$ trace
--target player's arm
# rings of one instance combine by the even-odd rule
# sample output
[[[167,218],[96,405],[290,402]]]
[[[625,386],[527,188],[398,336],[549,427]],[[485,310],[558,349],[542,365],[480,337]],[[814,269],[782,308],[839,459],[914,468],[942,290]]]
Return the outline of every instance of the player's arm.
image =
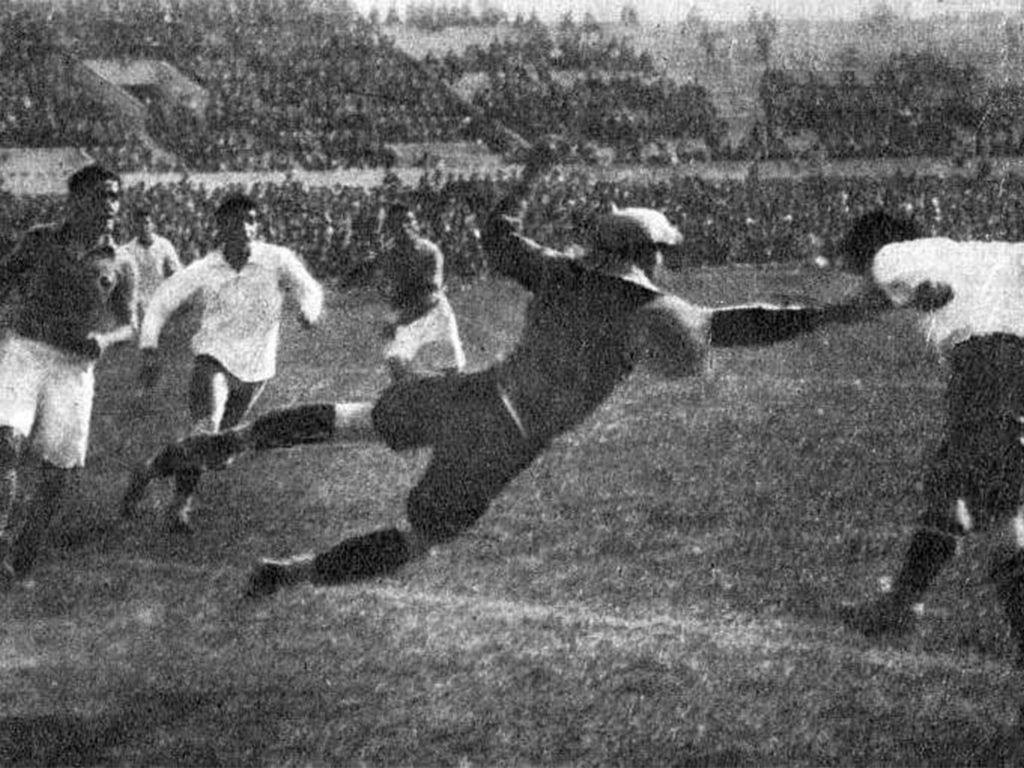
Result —
[[[160,366],[158,354],[158,346],[161,333],[168,319],[199,292],[209,277],[206,259],[200,259],[161,283],[155,292],[144,314],[138,340],[141,356],[139,380],[144,388],[149,389],[155,386],[160,377]]]
[[[310,327],[318,322],[322,314],[324,297],[323,290],[319,283],[311,274],[296,254],[283,249],[281,261],[282,278],[285,288],[297,301],[299,308],[301,320],[306,327]]]
[[[894,309],[905,308],[925,312],[938,311],[954,298],[954,289],[947,283],[925,279],[917,282],[890,282],[883,286],[873,283],[849,299],[819,308],[815,323],[819,325],[848,324],[872,320]]]
[[[779,306],[766,303],[753,303],[709,310],[709,342],[715,347],[752,346],[765,346],[788,340],[815,330],[819,325],[822,309],[817,307],[791,306]]]
[[[129,258],[120,258],[117,262],[117,282],[111,296],[111,308],[117,324],[111,331],[90,333],[89,337],[95,340],[101,353],[110,347],[120,343],[130,342],[134,339],[138,329],[137,275],[133,260]]]
[[[165,279],[170,277],[183,269],[183,266],[177,251],[168,241],[168,246],[165,253],[162,268]]]
[[[546,145],[539,145],[529,150],[521,177],[509,192],[490,213],[481,233],[481,243],[491,266],[498,273],[515,280],[528,290],[536,291],[551,270],[564,269],[570,260],[561,253],[545,247],[526,237],[521,233],[522,217],[528,197],[536,180],[555,160],[553,149]]]
[[[519,221],[508,216],[499,216],[489,219],[482,233],[482,243],[490,265],[497,273],[516,281],[529,291],[536,292],[553,271],[567,268],[572,259],[559,252],[541,245],[519,232]]]

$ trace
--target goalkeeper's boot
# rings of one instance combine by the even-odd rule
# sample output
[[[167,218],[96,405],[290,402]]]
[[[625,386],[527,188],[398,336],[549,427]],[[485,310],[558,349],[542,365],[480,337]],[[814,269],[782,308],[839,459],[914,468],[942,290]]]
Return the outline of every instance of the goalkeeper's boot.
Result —
[[[245,592],[246,597],[257,599],[271,596],[281,588],[294,586],[312,581],[314,574],[314,555],[303,555],[285,559],[274,559],[264,558],[258,561],[249,577]]]
[[[874,600],[863,604],[843,606],[841,612],[843,623],[850,629],[868,637],[877,637],[886,635],[901,636],[908,634],[914,629],[916,618],[913,605],[895,597],[892,593],[887,593]]]
[[[913,630],[916,618],[914,609],[946,563],[956,553],[956,539],[953,535],[933,529],[920,529],[914,534],[907,551],[902,568],[891,590],[875,600],[865,604],[842,607],[841,614],[844,624],[849,628],[870,637],[886,635],[904,635]]]

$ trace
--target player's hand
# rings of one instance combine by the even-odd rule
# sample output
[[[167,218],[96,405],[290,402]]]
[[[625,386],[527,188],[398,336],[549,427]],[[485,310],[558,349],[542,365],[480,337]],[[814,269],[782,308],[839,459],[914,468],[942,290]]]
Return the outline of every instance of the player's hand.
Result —
[[[944,306],[953,298],[953,290],[948,284],[926,281],[918,286],[914,291],[910,304],[915,309],[926,312],[936,311]]]
[[[316,323],[308,318],[304,315],[300,314],[299,317],[299,324],[303,330],[310,330],[316,327]]]
[[[155,388],[160,378],[161,372],[161,366],[156,349],[143,349],[141,352],[142,360],[139,375],[139,383],[142,388],[149,390]]]

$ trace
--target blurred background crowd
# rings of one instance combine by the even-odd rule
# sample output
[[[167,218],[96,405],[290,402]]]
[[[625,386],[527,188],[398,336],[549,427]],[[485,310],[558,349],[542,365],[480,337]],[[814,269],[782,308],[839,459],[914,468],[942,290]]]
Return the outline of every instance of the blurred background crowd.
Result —
[[[666,254],[669,266],[772,262],[812,257],[842,236],[855,216],[879,206],[913,215],[930,234],[982,239],[1024,240],[1024,177],[1001,178],[906,176],[893,179],[810,177],[797,182],[791,179],[704,180],[696,177],[668,177],[657,182],[649,179],[601,179],[585,169],[554,170],[536,190],[525,228],[539,241],[564,249],[580,243],[581,226],[589,216],[613,202],[620,206],[641,205],[661,209],[684,232],[684,245],[678,252]],[[320,277],[344,286],[368,281],[383,246],[383,223],[388,202],[400,200],[413,207],[425,233],[446,252],[447,271],[453,281],[487,274],[487,265],[478,240],[483,214],[506,192],[516,176],[501,172],[464,177],[425,173],[417,186],[388,181],[376,187],[342,186],[310,186],[298,181],[257,184],[249,190],[262,206],[263,235],[271,241],[295,247]],[[128,187],[124,204],[126,212],[138,204],[151,207],[159,231],[177,246],[187,263],[212,245],[213,210],[231,187],[213,189],[186,182]],[[0,231],[12,233],[59,214],[60,199],[47,197],[18,197],[0,194]]]
[[[382,247],[381,228],[386,203],[399,198],[413,207],[426,232],[446,252],[452,277],[481,275],[487,270],[478,242],[482,215],[516,178],[509,135],[530,139],[556,135],[566,161],[538,192],[528,224],[535,237],[556,246],[569,246],[587,217],[607,203],[659,207],[684,231],[686,253],[670,254],[669,262],[717,264],[800,259],[828,246],[858,213],[879,206],[906,209],[934,233],[1017,240],[1024,179],[973,173],[946,179],[918,176],[833,178],[818,172],[795,178],[760,178],[757,163],[789,152],[779,138],[788,131],[813,130],[825,155],[885,157],[925,152],[953,155],[959,128],[980,121],[1003,131],[975,148],[1020,153],[1020,137],[1012,133],[1024,101],[1003,88],[986,90],[976,70],[927,55],[896,54],[867,83],[851,71],[833,83],[816,76],[800,77],[767,67],[774,29],[767,18],[752,20],[765,66],[760,91],[762,120],[735,146],[724,141],[726,130],[706,89],[695,81],[679,82],[662,73],[650,55],[603,31],[591,18],[545,26],[532,17],[511,19],[485,3],[486,20],[433,5],[409,5],[405,23],[431,30],[439,25],[502,24],[513,33],[454,51],[414,58],[394,43],[397,13],[360,15],[348,4],[293,0],[72,0],[51,4],[13,0],[0,6],[0,147],[77,147],[119,171],[235,171],[379,169],[384,180],[378,186],[310,185],[300,181],[260,182],[250,191],[263,206],[264,236],[300,251],[319,275],[348,285],[366,280]],[[158,229],[191,261],[209,246],[212,211],[228,187],[208,188],[187,179],[129,187],[125,209],[144,203],[153,210]],[[644,164],[652,144],[665,150],[659,162],[683,157],[682,146],[701,141],[709,158],[749,162],[746,178],[718,179],[638,173],[617,176],[596,168],[601,149],[627,164]],[[403,182],[393,173],[398,145],[472,141],[505,158],[504,167],[463,174],[424,164],[418,183]],[[103,90],[90,62],[167,62],[202,93],[175,100],[157,84],[124,86],[131,103]],[[0,191],[0,237],[9,240],[27,226],[56,214],[57,199],[16,197]]]

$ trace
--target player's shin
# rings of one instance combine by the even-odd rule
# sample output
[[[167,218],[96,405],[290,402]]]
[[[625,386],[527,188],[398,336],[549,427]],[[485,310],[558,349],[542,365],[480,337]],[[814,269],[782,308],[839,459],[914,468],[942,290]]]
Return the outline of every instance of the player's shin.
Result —
[[[5,562],[12,534],[10,529],[12,513],[17,495],[17,471],[20,460],[22,439],[9,427],[2,427],[0,431],[0,566]]]
[[[250,442],[253,449],[262,450],[306,444],[332,442],[354,442],[377,439],[371,417],[373,406],[371,402],[304,405],[277,411],[261,416],[252,424]]]
[[[246,591],[249,598],[267,597],[280,589],[307,583],[322,585],[335,585],[362,580],[391,573],[418,555],[420,550],[408,534],[394,528],[387,528],[344,540],[325,552],[315,555],[305,555],[284,559],[262,559],[250,575]]]
[[[407,540],[407,534],[396,528],[387,528],[347,539],[315,557],[313,582],[323,584],[338,584],[370,578],[391,573],[408,562],[414,551]]]
[[[996,592],[1011,630],[1017,653],[1016,664],[1024,669],[1024,552],[1018,552],[1013,556],[995,564],[990,572],[990,576],[996,587]]]
[[[925,593],[951,558],[955,555],[957,547],[957,539],[953,534],[933,528],[920,528],[914,533],[905,555],[901,568],[893,584],[890,597],[897,605],[909,607],[921,601]]]
[[[27,513],[25,519],[12,544],[11,564],[15,573],[20,577],[28,574],[34,564],[41,546],[44,535],[65,494],[67,488],[77,470],[58,467],[43,461],[37,494]]]
[[[913,606],[921,601],[925,593],[948,561],[955,555],[957,548],[957,538],[950,533],[932,528],[921,528],[915,532],[908,547],[900,570],[890,591],[869,603],[845,607],[842,611],[844,623],[850,628],[870,637],[891,634],[900,635],[910,630],[914,623]]]

